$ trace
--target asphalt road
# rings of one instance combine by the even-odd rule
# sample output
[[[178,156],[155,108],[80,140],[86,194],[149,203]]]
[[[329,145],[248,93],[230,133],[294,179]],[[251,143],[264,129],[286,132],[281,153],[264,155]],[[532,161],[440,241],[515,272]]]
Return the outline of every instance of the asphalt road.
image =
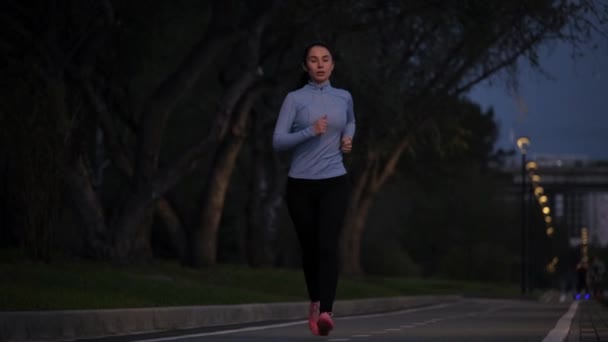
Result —
[[[329,337],[318,337],[310,335],[305,321],[289,322],[273,322],[262,325],[225,327],[220,329],[177,332],[107,339],[102,340],[107,342],[132,341],[144,342],[179,341],[241,342],[322,341],[388,342],[393,341],[444,341],[491,342],[562,341],[559,334],[548,337],[559,321],[563,322],[571,304],[546,304],[533,301],[464,299],[459,302],[381,314],[345,317],[335,317],[336,327]]]

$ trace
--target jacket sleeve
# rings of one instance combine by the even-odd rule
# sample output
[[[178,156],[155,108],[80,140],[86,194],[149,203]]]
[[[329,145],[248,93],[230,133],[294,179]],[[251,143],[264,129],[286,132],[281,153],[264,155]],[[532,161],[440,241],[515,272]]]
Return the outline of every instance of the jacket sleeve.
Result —
[[[352,97],[349,92],[348,94],[347,105],[347,122],[342,134],[343,137],[347,136],[353,138],[355,133],[355,118],[353,106],[353,101]]]
[[[296,108],[292,93],[288,94],[283,103],[275,126],[273,137],[273,146],[275,150],[280,151],[288,150],[305,141],[313,137],[314,137],[313,127],[311,126],[296,132],[291,132],[296,115]]]

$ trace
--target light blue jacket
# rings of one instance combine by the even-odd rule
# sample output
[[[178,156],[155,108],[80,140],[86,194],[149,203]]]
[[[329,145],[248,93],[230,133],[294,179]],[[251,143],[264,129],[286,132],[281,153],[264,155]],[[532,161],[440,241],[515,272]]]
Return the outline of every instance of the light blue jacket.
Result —
[[[348,91],[331,87],[331,83],[318,84],[310,82],[299,89],[291,92],[286,97],[280,110],[273,137],[273,147],[279,151],[292,150],[292,157],[289,176],[293,178],[304,179],[322,179],[340,176],[346,173],[342,160],[341,141],[343,137],[354,137],[355,129],[355,121],[352,97]],[[314,136],[313,122],[327,114],[328,126],[327,131],[322,135]]]

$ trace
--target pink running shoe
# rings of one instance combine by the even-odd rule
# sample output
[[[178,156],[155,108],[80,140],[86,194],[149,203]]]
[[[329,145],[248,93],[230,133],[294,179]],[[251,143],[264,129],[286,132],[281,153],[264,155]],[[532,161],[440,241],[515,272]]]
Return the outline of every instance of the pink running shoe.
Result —
[[[327,336],[329,333],[334,327],[334,323],[332,319],[332,313],[324,312],[319,315],[318,324],[317,322],[319,335],[323,336]]]
[[[311,302],[309,307],[309,311],[308,320],[309,328],[311,331],[313,335],[317,336],[319,335],[319,331],[318,327],[317,322],[319,318],[319,314],[320,302],[316,301],[318,302]]]

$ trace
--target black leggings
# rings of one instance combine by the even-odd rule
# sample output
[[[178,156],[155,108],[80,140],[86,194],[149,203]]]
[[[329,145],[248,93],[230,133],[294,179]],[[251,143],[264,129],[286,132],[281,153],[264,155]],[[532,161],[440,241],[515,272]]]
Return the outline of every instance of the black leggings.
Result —
[[[350,183],[348,177],[345,175],[333,178],[313,180],[288,178],[287,187],[287,204],[301,247],[303,269],[309,296],[311,301],[320,301],[320,312],[331,312],[335,298],[338,276],[338,263],[339,237],[350,194]]]

